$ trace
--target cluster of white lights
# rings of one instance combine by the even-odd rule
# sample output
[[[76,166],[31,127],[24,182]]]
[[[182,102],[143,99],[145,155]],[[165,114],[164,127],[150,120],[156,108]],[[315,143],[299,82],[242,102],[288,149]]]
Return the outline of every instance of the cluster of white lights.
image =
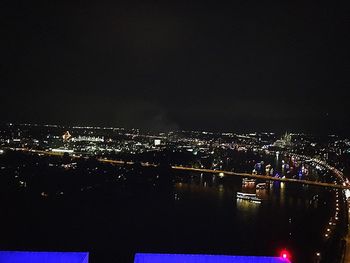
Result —
[[[336,191],[335,200],[336,201],[335,208],[335,212],[334,217],[332,217],[328,223],[328,227],[326,229],[326,233],[324,235],[325,238],[328,238],[330,235],[332,231],[332,227],[333,229],[336,225],[336,221],[340,220],[339,219],[339,210],[340,212],[339,203],[339,190]]]

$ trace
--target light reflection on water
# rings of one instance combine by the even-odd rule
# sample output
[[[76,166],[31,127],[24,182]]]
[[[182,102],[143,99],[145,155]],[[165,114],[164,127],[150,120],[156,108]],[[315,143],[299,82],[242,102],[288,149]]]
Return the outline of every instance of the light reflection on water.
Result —
[[[307,243],[307,250],[313,250],[318,249],[320,238],[317,234],[322,232],[329,208],[325,205],[320,207],[314,196],[322,195],[326,193],[324,189],[309,187],[305,188],[299,185],[294,185],[282,182],[266,182],[266,189],[256,190],[256,184],[262,181],[242,185],[242,179],[227,177],[221,179],[212,175],[202,174],[192,176],[188,182],[176,183],[175,190],[181,197],[181,202],[177,203],[178,212],[185,208],[186,213],[195,213],[194,217],[198,217],[198,209],[203,209],[200,213],[216,219],[214,233],[231,233],[231,239],[230,243],[245,245],[247,249],[258,250],[251,243],[258,242],[262,249],[269,250],[268,246],[278,246],[282,243],[297,247]],[[236,198],[236,192],[256,193],[257,197],[263,200],[260,204],[242,200]],[[205,222],[209,219],[205,216],[199,219],[202,225],[211,225],[212,221]],[[262,236],[265,244],[260,244]],[[224,243],[220,238],[220,242]]]
[[[261,203],[251,202],[247,200],[236,199],[238,213],[243,213],[243,216],[248,217],[254,216],[257,214],[258,210],[260,207]]]

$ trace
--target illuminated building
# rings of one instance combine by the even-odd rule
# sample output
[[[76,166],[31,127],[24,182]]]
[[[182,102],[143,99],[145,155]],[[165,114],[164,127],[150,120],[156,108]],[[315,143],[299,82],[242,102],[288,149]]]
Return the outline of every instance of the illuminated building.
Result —
[[[70,133],[68,132],[70,131],[66,131],[63,135],[62,137],[64,142],[65,141],[66,142],[67,141],[72,137]]]
[[[172,263],[184,263],[182,262],[191,263],[252,263],[250,262],[259,263],[290,263],[287,253],[283,253],[280,257],[248,256],[234,256],[212,255],[195,255],[173,254],[136,254],[135,257],[134,263],[165,263],[163,262]]]
[[[88,263],[89,253],[87,252],[33,252],[11,251],[0,251],[0,262],[5,263],[36,263],[40,262],[51,263],[63,263],[61,262],[70,263]]]
[[[285,252],[278,257],[252,256],[236,256],[214,255],[208,255],[162,254],[151,254],[137,253],[134,259],[134,263],[184,263],[182,262],[191,263],[252,263],[250,262],[259,263],[290,263],[289,257],[289,253]],[[7,263],[35,263],[39,262],[52,263],[89,263],[89,252],[34,252],[12,251],[0,251],[0,262]]]
[[[104,137],[100,137],[88,136],[79,136],[71,139],[73,140],[71,141],[76,142],[104,142]]]
[[[292,138],[291,134],[286,132],[284,136],[280,139],[276,141],[275,140],[274,146],[282,148],[289,148],[293,146],[292,139]]]

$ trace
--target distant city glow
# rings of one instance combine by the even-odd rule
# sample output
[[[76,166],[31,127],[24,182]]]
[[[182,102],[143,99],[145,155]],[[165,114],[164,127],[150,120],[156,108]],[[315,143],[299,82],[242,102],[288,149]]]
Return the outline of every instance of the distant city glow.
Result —
[[[50,125],[35,125],[7,124],[0,128],[0,155],[1,159],[0,172],[11,178],[11,190],[31,194],[46,203],[59,199],[65,202],[71,198],[70,192],[85,195],[95,195],[102,183],[131,187],[136,183],[161,195],[176,186],[176,191],[171,193],[177,206],[182,206],[191,200],[187,198],[188,185],[196,184],[197,188],[206,191],[216,193],[220,201],[229,198],[229,211],[233,207],[249,216],[258,215],[256,211],[265,211],[273,203],[280,202],[284,207],[291,184],[300,184],[303,191],[314,191],[307,185],[323,187],[332,193],[329,200],[318,191],[304,203],[312,209],[326,206],[332,213],[322,222],[316,242],[337,239],[338,229],[343,228],[343,212],[349,210],[350,185],[346,168],[349,161],[350,139],[339,137],[325,139],[303,134],[293,134],[287,133],[282,137],[268,133],[255,132],[246,134],[176,130],[167,132],[147,131],[136,129]],[[248,262],[277,262],[260,260],[277,258],[263,257],[188,255],[139,254],[134,258],[136,263],[159,262],[173,263],[210,262]],[[284,228],[286,238],[294,237],[297,245],[297,239],[305,238],[296,231],[291,231],[294,205],[285,207],[290,215],[288,227]],[[302,252],[313,257],[327,254],[324,247],[318,247],[319,252],[310,246]],[[291,256],[287,250],[277,250],[277,257],[284,262],[291,262]],[[231,182],[240,184],[237,189],[226,191],[226,185]],[[11,158],[19,158],[15,168],[11,163]],[[52,180],[40,177],[42,172],[51,176]],[[55,176],[69,174],[75,175],[86,174],[86,177],[72,176]],[[282,220],[276,224],[283,226],[287,223]],[[71,189],[70,179],[77,184]],[[31,177],[31,170],[39,172]],[[188,173],[192,181],[185,179]],[[230,220],[229,226],[236,227]],[[299,260],[295,254],[292,260]],[[168,224],[171,228],[177,224]],[[221,253],[214,249],[212,253]],[[278,242],[286,243],[284,239]],[[166,172],[171,176],[165,177]],[[313,236],[309,241],[313,242]]]

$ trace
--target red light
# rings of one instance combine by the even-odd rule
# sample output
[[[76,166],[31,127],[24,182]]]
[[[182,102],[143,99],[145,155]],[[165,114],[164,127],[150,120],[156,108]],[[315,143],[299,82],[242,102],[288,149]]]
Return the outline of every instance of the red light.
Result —
[[[287,260],[285,261],[290,262],[291,256],[291,255],[288,251],[284,249],[284,251],[283,249],[280,253],[280,256],[281,258]]]

